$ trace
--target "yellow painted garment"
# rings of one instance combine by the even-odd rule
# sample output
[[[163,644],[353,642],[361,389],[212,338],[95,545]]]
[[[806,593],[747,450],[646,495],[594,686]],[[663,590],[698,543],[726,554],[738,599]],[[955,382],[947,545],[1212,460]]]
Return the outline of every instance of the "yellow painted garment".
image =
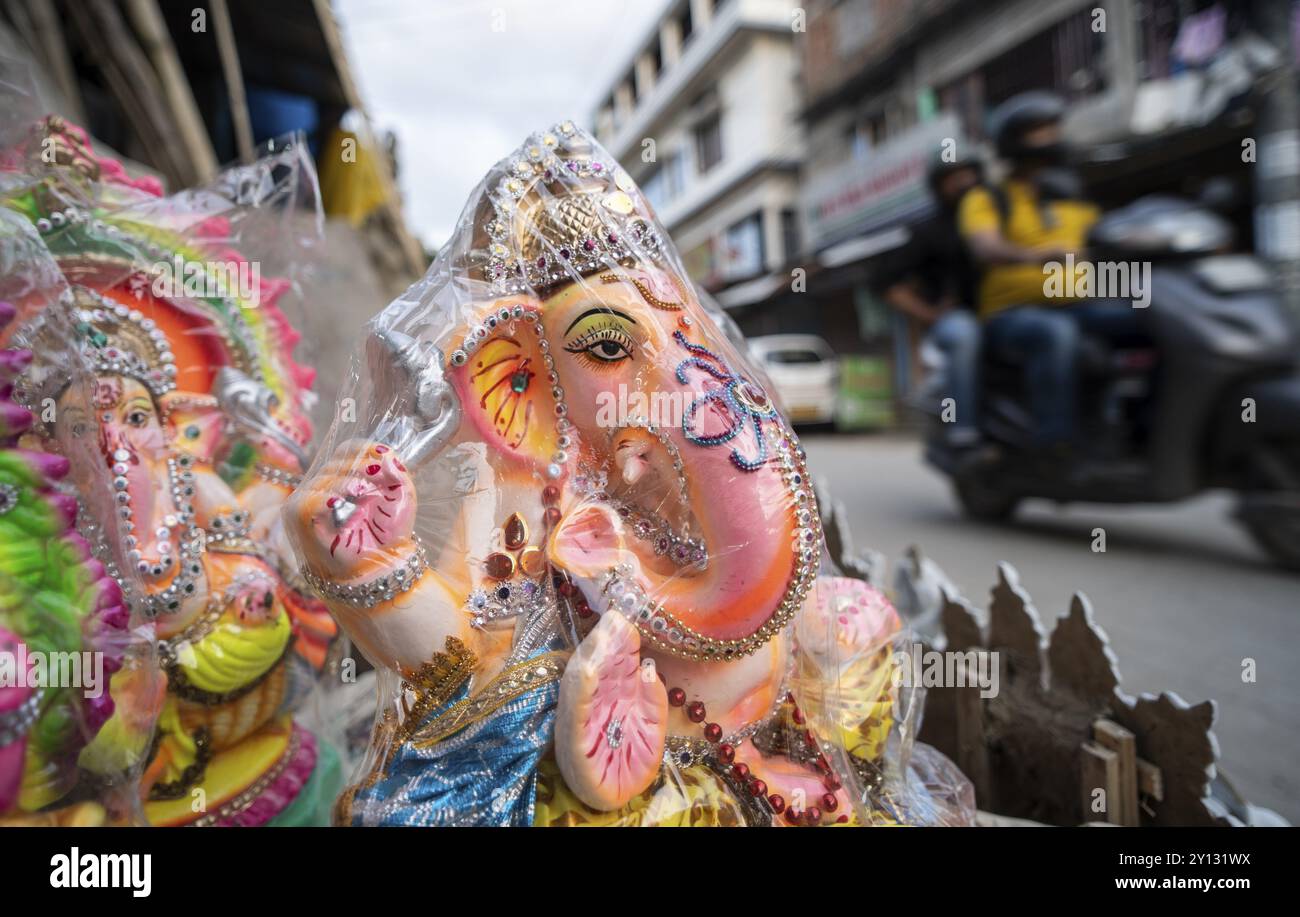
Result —
[[[281,611],[271,621],[248,626],[240,622],[235,612],[226,611],[211,632],[195,643],[182,646],[177,653],[177,664],[190,685],[208,692],[223,694],[242,688],[263,675],[279,661],[292,635],[289,617]]]
[[[665,769],[665,776],[621,809],[605,812],[594,810],[573,795],[563,780],[553,759],[547,757],[539,765],[534,825],[544,827],[738,827],[746,824],[740,809],[721,779],[705,766],[697,764],[682,768]]]

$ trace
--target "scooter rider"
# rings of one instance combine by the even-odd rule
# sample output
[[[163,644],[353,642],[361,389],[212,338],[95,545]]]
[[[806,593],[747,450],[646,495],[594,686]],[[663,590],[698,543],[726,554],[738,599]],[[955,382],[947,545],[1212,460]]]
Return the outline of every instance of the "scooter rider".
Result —
[[[974,311],[978,272],[956,226],[958,205],[965,194],[984,180],[981,162],[971,159],[953,160],[941,152],[933,159],[926,177],[935,206],[934,214],[909,228],[909,239],[890,260],[881,279],[884,299],[902,314],[918,322],[933,343],[946,355],[946,388],[941,397],[952,400],[955,411],[943,430],[947,445],[956,450],[969,450],[980,443],[977,414],[980,329]]]
[[[1005,180],[997,185],[974,188],[963,197],[958,212],[958,228],[983,272],[977,297],[979,318],[985,323],[984,344],[996,356],[1023,366],[1035,425],[1035,444],[1050,451],[1067,445],[1074,434],[1076,406],[1076,372],[1079,326],[1068,308],[1073,299],[1048,296],[1044,264],[1055,261],[1064,264],[1069,253],[1081,261],[1087,235],[1100,211],[1085,201],[1045,193],[1045,176],[1062,163],[1067,153],[1060,129],[1066,106],[1060,96],[1045,92],[1026,92],[1000,104],[991,115],[991,131],[998,154],[1010,169]]]

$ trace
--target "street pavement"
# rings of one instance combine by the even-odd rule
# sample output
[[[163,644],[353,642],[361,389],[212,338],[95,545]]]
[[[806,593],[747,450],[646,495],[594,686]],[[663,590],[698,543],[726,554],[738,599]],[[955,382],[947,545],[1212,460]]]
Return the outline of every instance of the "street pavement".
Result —
[[[922,462],[919,442],[909,437],[802,435],[813,474],[825,477],[835,498],[846,504],[856,547],[880,550],[893,562],[913,543],[940,566],[975,607],[986,606],[1000,560],[1016,567],[1049,632],[1054,619],[1066,613],[1074,591],[1086,593],[1118,659],[1123,689],[1130,693],[1171,691],[1191,704],[1212,698],[1218,705],[1215,729],[1221,751],[1220,767],[1249,802],[1271,808],[1300,825],[1300,670],[1300,576],[1277,571],[1230,520],[1231,499],[1217,494],[1173,506],[1114,507],[1093,505],[1059,507],[1047,501],[1028,501],[1010,526],[984,524],[962,518],[945,479]],[[1106,530],[1106,553],[1091,551],[1094,527]],[[1243,660],[1254,659],[1256,682],[1243,682]]]

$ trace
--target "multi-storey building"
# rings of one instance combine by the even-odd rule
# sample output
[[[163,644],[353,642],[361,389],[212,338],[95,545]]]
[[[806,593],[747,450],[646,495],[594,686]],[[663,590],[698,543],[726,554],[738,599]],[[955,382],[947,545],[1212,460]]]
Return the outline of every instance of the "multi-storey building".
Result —
[[[695,282],[727,302],[728,291],[783,267],[798,252],[798,168],[803,155],[802,133],[797,122],[799,99],[791,5],[783,0],[673,0],[598,107],[594,120],[597,137],[640,185],[674,239]]]

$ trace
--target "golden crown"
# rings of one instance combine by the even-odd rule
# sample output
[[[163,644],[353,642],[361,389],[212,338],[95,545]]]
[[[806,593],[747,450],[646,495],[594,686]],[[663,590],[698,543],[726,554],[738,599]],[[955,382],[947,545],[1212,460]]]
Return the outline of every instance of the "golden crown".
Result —
[[[664,246],[652,212],[632,178],[605,156],[594,138],[568,120],[534,136],[503,162],[504,172],[480,209],[476,237],[483,245],[475,250],[476,264],[496,295],[548,288],[620,264],[661,260]]]

